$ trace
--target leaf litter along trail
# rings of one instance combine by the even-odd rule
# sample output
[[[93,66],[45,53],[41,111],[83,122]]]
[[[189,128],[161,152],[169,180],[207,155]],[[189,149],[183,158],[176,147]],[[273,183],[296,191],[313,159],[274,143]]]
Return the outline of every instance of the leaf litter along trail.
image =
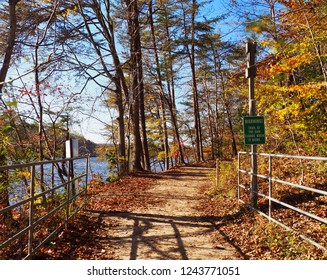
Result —
[[[64,230],[50,242],[40,249],[34,258],[39,259],[57,260],[80,259],[88,260],[135,259],[277,259],[326,259],[326,253],[299,238],[297,234],[286,231],[275,224],[267,223],[266,219],[245,206],[239,204],[235,195],[237,179],[232,176],[218,189],[213,186],[213,180],[207,175],[214,172],[214,168],[203,167],[181,167],[161,174],[136,174],[124,177],[114,183],[103,183],[95,179],[88,189],[88,199],[83,211],[68,223],[68,228]],[[317,231],[323,237],[326,231],[325,227],[319,226],[314,228],[308,221],[304,221],[310,231]],[[293,215],[287,214],[290,219],[294,220]]]
[[[97,248],[102,252],[94,252],[92,258],[125,260],[132,259],[140,259],[169,260],[173,259],[196,260],[223,259],[240,259],[238,252],[219,232],[219,222],[214,217],[203,215],[201,208],[201,198],[204,194],[200,190],[207,184],[213,184],[208,176],[208,172],[213,172],[213,168],[201,167],[180,167],[179,169],[171,172],[153,175],[148,187],[140,181],[130,179],[130,184],[139,184],[113,191],[109,189],[107,193],[98,193],[94,198],[99,200],[88,211],[101,225],[101,237],[96,238]]]

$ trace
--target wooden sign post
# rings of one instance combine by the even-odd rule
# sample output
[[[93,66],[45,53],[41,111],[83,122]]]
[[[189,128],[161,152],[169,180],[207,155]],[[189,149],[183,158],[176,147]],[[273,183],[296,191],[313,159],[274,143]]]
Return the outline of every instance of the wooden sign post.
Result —
[[[247,62],[246,77],[249,81],[249,116],[256,116],[256,108],[254,96],[254,80],[256,73],[255,59],[256,47],[256,43],[249,42],[246,44]],[[251,194],[250,199],[253,207],[257,207],[258,194],[257,196],[258,189],[257,182],[257,176],[253,175],[257,173],[257,144],[251,144],[251,154],[252,152],[251,159]]]

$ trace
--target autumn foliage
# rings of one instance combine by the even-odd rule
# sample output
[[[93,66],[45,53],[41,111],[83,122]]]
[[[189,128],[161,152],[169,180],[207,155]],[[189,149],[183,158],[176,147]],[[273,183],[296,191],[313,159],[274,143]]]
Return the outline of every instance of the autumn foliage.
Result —
[[[100,258],[111,258],[110,251],[101,247],[96,241],[106,237],[101,221],[92,222],[92,212],[126,211],[148,203],[142,193],[153,180],[152,176],[126,175],[130,171],[150,171],[152,162],[159,163],[164,171],[176,163],[203,162],[217,158],[233,160],[239,150],[249,150],[249,146],[244,145],[242,120],[248,113],[248,84],[244,76],[246,64],[245,43],[249,40],[257,41],[255,92],[257,115],[265,116],[266,144],[258,147],[258,151],[268,153],[327,156],[327,5],[325,0],[268,0],[229,1],[228,15],[201,16],[210,1],[183,0],[141,1],[104,1],[16,1],[1,2],[0,17],[0,54],[2,58],[0,73],[0,165],[64,157],[63,144],[71,135],[69,129],[85,115],[103,124],[110,146],[97,150],[107,159],[115,173],[109,180],[115,183],[103,182],[94,178],[91,182],[85,210],[61,235],[40,251],[36,258],[66,259],[74,255],[81,259]],[[243,253],[245,258],[323,258],[319,251],[305,246],[287,251],[288,245],[302,243],[295,235],[277,230],[275,226],[265,224],[261,218],[239,206],[235,197],[236,181],[234,176],[221,190],[205,189],[209,196],[203,198],[204,209],[222,221],[221,228]],[[295,198],[284,188],[278,185],[278,195],[287,196],[293,202],[326,218],[326,198],[311,197],[297,192]],[[326,227],[303,220],[283,209],[278,209],[275,214],[325,243],[323,239]],[[222,27],[227,18],[238,25],[233,30],[243,27],[241,37],[223,34]],[[1,180],[0,207],[9,206],[8,183],[3,175]],[[312,170],[308,170],[309,180],[320,179],[314,185],[326,190],[326,178]],[[103,118],[97,116],[98,106],[105,106],[108,112]],[[277,165],[277,173],[286,176],[284,162]],[[1,238],[6,238],[7,225],[0,224]],[[95,86],[88,98],[85,91],[91,83]],[[14,249],[26,252],[16,243]],[[94,255],[93,247],[100,250],[99,255]],[[13,254],[11,258],[19,258],[20,254]],[[4,259],[11,251],[4,251]],[[8,69],[14,77],[8,77]],[[258,206],[265,207],[260,200]],[[297,169],[298,163],[292,163]]]
[[[271,6],[271,15],[262,16],[246,27],[258,36],[260,49],[269,53],[258,60],[258,85],[257,90],[258,104],[258,115],[266,115],[268,146],[265,146],[265,151],[277,151],[281,153],[294,153],[316,155],[326,155],[327,94],[326,55],[327,51],[325,37],[326,39],[326,2],[319,1],[278,1],[282,6]]]

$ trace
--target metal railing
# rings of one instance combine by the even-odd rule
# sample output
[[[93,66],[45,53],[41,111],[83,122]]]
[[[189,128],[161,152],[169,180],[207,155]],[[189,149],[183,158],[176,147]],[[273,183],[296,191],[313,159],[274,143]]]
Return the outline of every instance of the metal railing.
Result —
[[[0,210],[0,214],[3,224],[0,228],[0,253],[7,248],[15,243],[17,247],[23,248],[21,255],[25,255],[24,259],[28,259],[32,258],[33,254],[54,237],[67,223],[73,216],[81,210],[83,203],[78,203],[83,194],[87,194],[87,190],[89,163],[89,156],[62,159],[5,166],[0,166],[0,180],[2,191],[2,195],[5,191],[8,196],[8,205]],[[9,217],[7,224],[3,222],[4,217]],[[82,162],[82,166],[78,169],[76,165]],[[42,224],[46,229],[41,230]],[[61,170],[60,164],[65,168]],[[6,232],[1,232],[5,229]]]
[[[257,211],[262,215],[270,220],[289,230],[294,230],[292,226],[288,226],[279,220],[273,218],[274,203],[279,206],[277,207],[287,208],[299,213],[326,225],[327,221],[325,218],[297,207],[281,200],[282,196],[278,199],[274,193],[278,191],[274,189],[274,182],[280,186],[288,186],[287,192],[291,192],[293,188],[300,190],[300,192],[308,192],[313,197],[321,196],[327,199],[327,192],[325,189],[327,188],[326,181],[324,181],[324,188],[320,189],[303,185],[304,178],[303,167],[303,161],[318,162],[323,162],[326,169],[327,157],[292,156],[291,155],[269,154],[263,153],[239,152],[238,157],[238,200],[253,209]],[[273,159],[277,158],[285,160],[283,161],[295,159],[300,161],[298,173],[300,178],[298,183],[291,182],[280,179],[273,176]],[[266,174],[256,174],[251,172],[250,164],[248,164],[248,170],[242,169],[242,165],[241,156],[243,155],[250,156],[254,154],[268,159],[267,165]],[[251,203],[245,201],[252,191],[250,185],[250,180],[248,179],[246,183],[242,183],[243,177],[241,174],[245,174],[250,176],[254,176],[261,179],[261,181],[258,185],[258,191],[254,192],[263,200],[268,201],[268,205],[264,206],[265,211],[260,210],[260,205],[258,205],[256,209]],[[326,248],[317,242],[301,233],[300,236],[319,248],[326,250]],[[260,164],[258,170],[265,169]],[[290,172],[286,170],[283,170],[283,172]],[[325,171],[321,172],[326,175]],[[303,172],[299,172],[300,168]],[[246,193],[242,192],[243,189]],[[268,182],[268,187],[266,182]]]

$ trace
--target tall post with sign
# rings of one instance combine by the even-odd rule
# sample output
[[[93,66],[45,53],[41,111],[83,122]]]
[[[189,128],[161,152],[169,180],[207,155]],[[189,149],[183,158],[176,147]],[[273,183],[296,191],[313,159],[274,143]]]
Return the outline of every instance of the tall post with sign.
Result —
[[[254,96],[254,81],[256,73],[255,59],[256,47],[256,43],[249,42],[246,44],[247,62],[246,77],[249,81],[249,116],[256,116],[256,106]],[[250,197],[252,206],[255,207],[257,206],[258,195],[257,194],[258,189],[257,182],[257,177],[253,174],[257,174],[257,144],[251,144],[251,195]]]

